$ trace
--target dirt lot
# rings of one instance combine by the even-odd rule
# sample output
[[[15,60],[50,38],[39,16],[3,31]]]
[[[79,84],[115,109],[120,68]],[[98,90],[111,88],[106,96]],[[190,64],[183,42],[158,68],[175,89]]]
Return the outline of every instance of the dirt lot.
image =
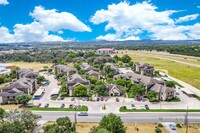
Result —
[[[195,123],[196,124],[189,124],[188,133],[200,133],[200,122],[199,124]],[[181,127],[183,128],[177,128],[177,131],[180,133],[185,133],[186,131],[186,127]]]
[[[18,104],[11,104],[9,105],[0,105],[0,108],[2,108],[6,110],[10,110],[17,109],[19,108],[20,104],[16,105]]]

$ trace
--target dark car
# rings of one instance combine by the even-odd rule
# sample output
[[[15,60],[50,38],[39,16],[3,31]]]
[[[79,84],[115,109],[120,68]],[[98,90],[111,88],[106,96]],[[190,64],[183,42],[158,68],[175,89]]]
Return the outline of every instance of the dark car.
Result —
[[[71,101],[74,101],[75,99],[76,98],[71,98]]]
[[[70,103],[69,108],[73,108],[73,104],[71,104]]]
[[[66,107],[65,106],[64,102],[63,105],[62,103],[60,107],[62,108]]]
[[[169,126],[171,130],[176,130],[175,126],[172,124],[169,125]]]
[[[88,116],[87,112],[80,112],[79,111],[78,116]]]
[[[101,100],[97,97],[96,100],[97,101]]]
[[[37,107],[40,107],[41,105],[41,103],[39,103],[38,102]]]
[[[149,106],[147,105],[145,105],[145,109],[148,110],[149,110]]]
[[[47,108],[49,105],[47,102],[44,107]]]
[[[117,96],[116,101],[117,102],[119,102],[119,98]]]

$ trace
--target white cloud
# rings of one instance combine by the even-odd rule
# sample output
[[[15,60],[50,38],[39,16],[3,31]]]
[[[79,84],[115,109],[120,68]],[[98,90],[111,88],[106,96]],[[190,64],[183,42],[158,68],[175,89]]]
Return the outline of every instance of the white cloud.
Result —
[[[139,38],[140,33],[145,32],[147,32],[147,36],[153,39],[172,40],[176,40],[193,39],[194,36],[188,34],[191,27],[189,28],[186,26],[177,26],[175,20],[170,16],[173,14],[178,12],[180,11],[170,10],[158,11],[156,6],[151,4],[150,1],[144,1],[144,2],[131,5],[127,2],[121,2],[117,4],[108,5],[108,9],[103,9],[96,11],[96,13],[91,17],[90,21],[94,24],[98,25],[102,23],[107,23],[104,30],[108,32],[111,29],[115,31],[115,34],[110,34],[104,35],[106,36],[101,35],[95,39],[118,40],[129,39],[129,36],[133,41],[133,39],[138,40]],[[187,16],[180,18],[176,21],[182,22],[180,21],[190,21],[195,19],[195,17],[198,17],[198,14],[194,14],[193,16]]]
[[[192,15],[187,15],[183,17],[178,18],[175,22],[177,23],[188,22],[186,21],[196,20],[199,15],[200,14],[194,14]]]
[[[67,12],[61,12],[59,13],[56,9],[46,10],[45,9],[45,8],[40,6],[36,6],[34,10],[30,15],[31,16],[37,21],[41,24],[45,26],[43,27],[48,30],[55,31],[59,31],[61,29],[66,29],[78,32],[85,32],[83,31],[91,32],[91,31],[90,27],[87,26],[79,20],[72,14]]]
[[[197,8],[200,8],[200,6],[197,6]]]
[[[0,0],[0,5],[5,5],[9,4],[8,0]]]
[[[80,21],[73,15],[69,13],[65,12],[58,13],[55,9],[50,10],[46,10],[42,7],[38,6],[40,7],[35,7],[35,9],[32,14],[31,12],[30,14],[34,19],[33,23],[27,24],[16,24],[14,25],[13,34],[10,33],[8,28],[4,27],[0,27],[0,43],[22,42],[28,42],[37,41],[41,42],[48,41],[70,41],[74,40],[74,38],[70,39],[71,38],[67,39],[66,40],[59,36],[52,34],[50,34],[51,31],[55,31],[59,34],[63,34],[63,33],[62,29],[66,29],[79,32],[87,31],[91,31],[92,30]]]

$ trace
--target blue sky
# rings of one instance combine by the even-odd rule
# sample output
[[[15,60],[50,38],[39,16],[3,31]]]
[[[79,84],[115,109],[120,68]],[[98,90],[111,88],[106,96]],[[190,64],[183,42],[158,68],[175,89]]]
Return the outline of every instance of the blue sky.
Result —
[[[200,0],[131,0],[127,1],[115,0],[0,0],[0,43],[19,42],[44,41],[79,41],[102,40],[115,41],[148,39],[157,40],[185,40],[200,39]]]

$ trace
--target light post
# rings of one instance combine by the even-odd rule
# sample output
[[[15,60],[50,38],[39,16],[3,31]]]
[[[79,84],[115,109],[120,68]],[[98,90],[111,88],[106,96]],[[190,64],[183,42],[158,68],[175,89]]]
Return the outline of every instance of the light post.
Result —
[[[75,100],[77,99],[74,99],[74,112],[75,110],[74,115],[74,120],[75,124],[77,124],[77,120],[76,109],[77,107],[75,103],[77,102]]]
[[[188,133],[188,106],[187,106],[185,119],[186,131],[186,133]]]

